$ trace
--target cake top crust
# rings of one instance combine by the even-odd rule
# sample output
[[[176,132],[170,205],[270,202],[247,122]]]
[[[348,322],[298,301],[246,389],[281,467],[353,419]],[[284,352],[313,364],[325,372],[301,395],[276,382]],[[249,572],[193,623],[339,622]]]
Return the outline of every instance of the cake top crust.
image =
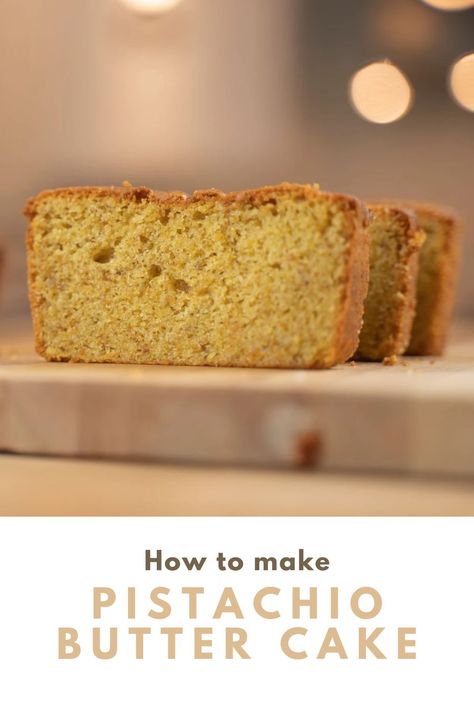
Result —
[[[434,219],[446,224],[448,226],[459,228],[462,226],[462,221],[458,213],[452,208],[446,205],[426,201],[389,199],[385,203],[413,213],[419,218],[428,219]]]
[[[50,198],[66,196],[79,198],[86,197],[113,198],[119,200],[130,200],[136,202],[154,202],[169,207],[184,207],[190,204],[196,204],[206,202],[220,202],[225,206],[242,203],[258,205],[271,201],[274,196],[283,195],[291,195],[295,200],[313,199],[319,197],[325,197],[339,204],[341,208],[355,211],[366,225],[368,221],[368,213],[363,203],[358,199],[352,196],[336,193],[321,192],[318,184],[301,184],[284,182],[276,185],[225,193],[215,188],[195,190],[190,196],[182,191],[163,191],[153,190],[144,186],[133,186],[126,180],[121,186],[89,186],[57,188],[43,191],[28,200],[24,209],[24,214],[31,219],[35,216],[38,206],[41,202]]]
[[[419,230],[419,225],[416,213],[414,209],[408,206],[403,205],[403,206],[387,202],[367,202],[367,208],[369,209],[369,213],[373,213],[377,215],[385,215],[394,219],[397,219],[400,223],[404,223],[407,230],[408,231],[413,233]]]

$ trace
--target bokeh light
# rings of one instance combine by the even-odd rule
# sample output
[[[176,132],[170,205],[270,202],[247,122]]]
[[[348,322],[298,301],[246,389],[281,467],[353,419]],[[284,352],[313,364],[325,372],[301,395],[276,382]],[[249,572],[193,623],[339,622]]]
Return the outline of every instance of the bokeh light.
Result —
[[[154,15],[168,11],[174,8],[182,2],[182,0],[120,0],[121,3],[129,9],[144,15]]]
[[[411,84],[401,70],[393,64],[387,61],[381,61],[372,63],[361,68],[351,78],[349,92],[352,104],[356,111],[364,118],[369,121],[382,124],[393,122],[401,118],[408,112],[412,105],[414,93]]]
[[[474,53],[470,53],[465,55],[454,62],[451,68],[449,78],[449,86],[453,97],[457,103],[465,109],[470,111],[474,111]]]
[[[474,6],[474,0],[421,0],[426,4],[438,9],[447,10],[459,10],[468,9]]]

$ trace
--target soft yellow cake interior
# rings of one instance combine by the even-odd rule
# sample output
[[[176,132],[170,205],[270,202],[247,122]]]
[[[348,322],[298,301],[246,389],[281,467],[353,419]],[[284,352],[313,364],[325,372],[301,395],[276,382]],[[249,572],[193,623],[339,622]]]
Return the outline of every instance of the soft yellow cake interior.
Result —
[[[304,190],[279,189],[235,194],[233,198],[209,191],[187,198],[179,194],[153,198],[151,191],[140,192],[98,189],[68,189],[39,194],[26,209],[30,218],[29,247],[30,292],[38,349],[48,360],[293,367],[327,367],[352,355],[347,351],[348,331],[355,350],[358,329],[357,309],[349,315],[351,290],[357,295],[366,290],[364,267],[365,251],[361,210],[354,200],[322,193],[306,185]]]

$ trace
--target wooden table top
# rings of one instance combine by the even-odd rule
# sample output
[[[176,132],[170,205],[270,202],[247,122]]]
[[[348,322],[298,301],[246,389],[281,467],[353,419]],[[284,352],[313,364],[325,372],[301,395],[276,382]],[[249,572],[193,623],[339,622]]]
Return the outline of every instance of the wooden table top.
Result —
[[[0,515],[159,516],[271,515],[296,516],[319,515],[338,516],[411,516],[474,515],[474,481],[464,478],[421,478],[394,474],[382,475],[362,473],[312,472],[212,467],[188,467],[139,463],[107,462],[40,457],[28,457],[0,454]]]
[[[344,364],[328,371],[213,368],[95,364],[47,363],[34,354],[31,335],[5,334],[0,341],[0,450],[24,454],[138,460],[233,467],[304,468],[317,470],[453,474],[474,475],[474,329],[471,325],[459,330],[444,358],[402,358],[393,368],[377,363]]]
[[[458,327],[446,358],[404,359],[394,368],[375,364],[344,365],[330,371],[292,371],[57,364],[46,363],[33,354],[31,337],[23,328],[11,329],[0,339],[0,451],[0,515],[474,515],[474,329],[471,324]]]

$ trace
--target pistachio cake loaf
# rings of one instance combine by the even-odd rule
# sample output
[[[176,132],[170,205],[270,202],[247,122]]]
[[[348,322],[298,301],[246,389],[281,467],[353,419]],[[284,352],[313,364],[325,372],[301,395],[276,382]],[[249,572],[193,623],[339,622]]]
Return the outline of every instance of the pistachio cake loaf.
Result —
[[[353,197],[320,192],[318,186],[283,184],[277,186],[226,194],[213,190],[196,192],[189,197],[182,193],[161,193],[125,185],[121,188],[67,188],[44,192],[29,201],[25,211],[30,221],[27,239],[30,298],[38,352],[49,360],[60,361],[272,367],[328,367],[345,361],[356,351],[368,281],[368,245],[365,208]]]
[[[461,221],[448,209],[433,205],[427,205],[416,203],[408,203],[416,212],[418,221],[426,235],[426,240],[421,250],[417,289],[417,304],[411,339],[407,351],[410,355],[441,355],[446,343],[449,324],[454,304],[459,257]]]
[[[410,339],[415,311],[417,274],[420,249],[425,238],[424,234],[415,220],[414,213],[391,205],[369,203],[370,220],[368,230],[370,242],[370,270],[368,294],[364,306],[364,322],[361,332],[357,358],[369,360],[379,360],[404,353]]]

